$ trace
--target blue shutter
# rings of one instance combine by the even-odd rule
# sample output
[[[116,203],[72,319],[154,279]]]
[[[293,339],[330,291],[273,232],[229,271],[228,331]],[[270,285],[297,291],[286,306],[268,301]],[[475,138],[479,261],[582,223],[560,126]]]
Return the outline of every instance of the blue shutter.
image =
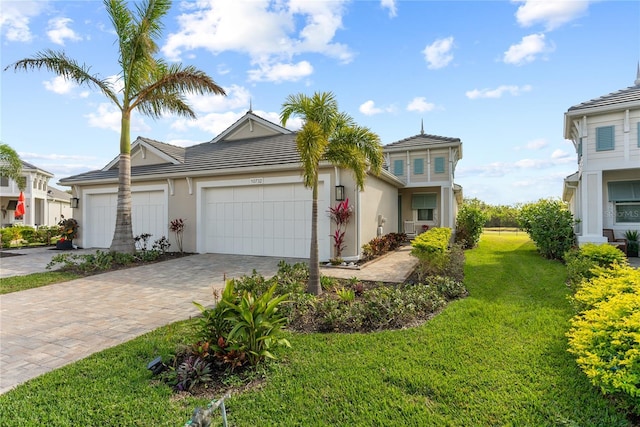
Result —
[[[582,138],[580,138],[579,141],[577,152],[579,159],[582,156],[583,146]]]
[[[417,209],[436,209],[436,194],[412,194],[412,209],[416,210]]]
[[[404,164],[403,160],[394,160],[394,164],[393,171],[394,175],[398,176],[402,176],[404,174],[403,170],[403,166]]]
[[[414,158],[414,174],[424,174],[424,159],[420,158],[416,158],[415,160]]]
[[[596,151],[605,151],[614,150],[615,147],[614,142],[614,125],[601,127],[596,128]]]
[[[435,173],[445,173],[445,158],[443,157],[436,157],[435,160]]]

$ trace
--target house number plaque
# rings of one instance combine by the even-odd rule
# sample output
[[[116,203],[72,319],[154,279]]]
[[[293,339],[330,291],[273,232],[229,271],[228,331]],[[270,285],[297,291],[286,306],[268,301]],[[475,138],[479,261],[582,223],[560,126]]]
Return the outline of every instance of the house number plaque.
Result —
[[[261,177],[257,178],[250,178],[250,183],[253,184],[263,184],[263,178]]]

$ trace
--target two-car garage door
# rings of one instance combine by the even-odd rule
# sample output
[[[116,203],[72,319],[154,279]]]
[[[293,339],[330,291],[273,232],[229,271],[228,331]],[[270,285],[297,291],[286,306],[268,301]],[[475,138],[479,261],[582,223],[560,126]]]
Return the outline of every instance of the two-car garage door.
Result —
[[[203,214],[201,242],[204,252],[309,258],[311,226],[312,192],[300,183],[279,183],[281,184],[238,186],[211,188],[205,188],[202,193],[203,201]],[[328,207],[321,182],[319,190],[318,213],[318,238],[321,258],[328,256],[328,245],[329,223],[326,213]]]
[[[82,221],[86,224],[86,228],[81,230],[83,235],[83,245],[87,248],[106,248],[110,247],[115,229],[117,198],[117,194],[113,193],[98,193],[85,195],[87,221]],[[168,237],[168,227],[166,194],[164,190],[132,192],[132,219],[133,235],[136,236],[147,233],[152,234],[148,241],[148,249],[157,240],[164,236]]]

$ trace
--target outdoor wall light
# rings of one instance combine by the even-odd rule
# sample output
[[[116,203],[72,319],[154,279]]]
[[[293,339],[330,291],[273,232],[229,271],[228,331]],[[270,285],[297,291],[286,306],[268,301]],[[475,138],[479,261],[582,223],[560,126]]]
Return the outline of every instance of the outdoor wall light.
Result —
[[[72,197],[74,198],[71,198],[71,208],[75,208],[74,209],[79,207],[79,201],[80,199],[76,197]]]
[[[335,188],[335,197],[336,201],[344,201],[345,199],[345,187],[342,185],[336,185]]]

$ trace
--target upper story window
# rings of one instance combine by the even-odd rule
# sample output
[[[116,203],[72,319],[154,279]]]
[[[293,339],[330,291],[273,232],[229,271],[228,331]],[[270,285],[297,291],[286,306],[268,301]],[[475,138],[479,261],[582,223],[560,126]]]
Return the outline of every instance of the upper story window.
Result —
[[[397,176],[402,176],[404,173],[403,168],[404,170],[404,164],[403,160],[394,160],[393,165],[393,174]]]
[[[414,171],[413,169],[414,174],[424,174],[424,159],[420,158],[416,158],[415,160],[414,158]]]
[[[611,126],[597,127],[596,130],[596,151],[605,151],[614,150],[615,146],[614,141],[614,132],[615,128],[612,124]]]
[[[9,185],[9,181],[8,177],[4,176],[0,176],[0,187],[8,187]]]
[[[437,173],[445,173],[445,158],[443,157],[436,157],[434,160],[434,172]]]

